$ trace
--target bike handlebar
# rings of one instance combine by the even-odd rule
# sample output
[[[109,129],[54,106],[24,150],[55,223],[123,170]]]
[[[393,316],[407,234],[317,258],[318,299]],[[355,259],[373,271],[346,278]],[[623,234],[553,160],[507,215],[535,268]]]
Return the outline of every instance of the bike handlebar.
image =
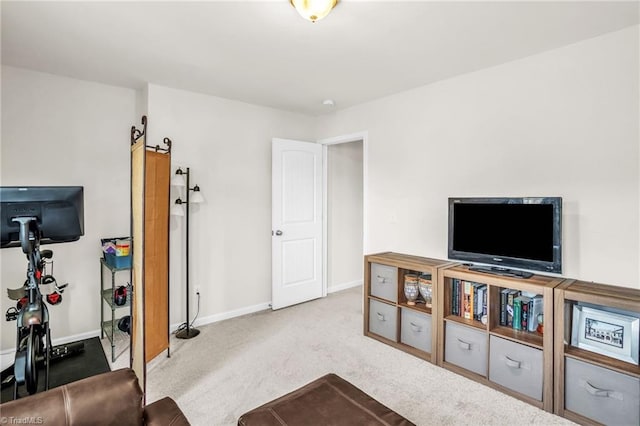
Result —
[[[37,217],[17,217],[12,219],[13,222],[17,222],[19,225],[19,237],[21,244],[22,249],[25,254],[29,255],[38,245],[38,236],[32,231],[30,226],[33,222],[37,223]]]

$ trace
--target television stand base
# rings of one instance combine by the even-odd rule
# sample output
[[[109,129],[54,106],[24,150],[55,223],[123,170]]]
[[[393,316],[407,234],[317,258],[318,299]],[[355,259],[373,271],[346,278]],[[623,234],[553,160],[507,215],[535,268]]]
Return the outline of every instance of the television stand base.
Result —
[[[534,275],[533,273],[499,267],[479,266],[472,266],[468,268],[471,271],[490,274],[499,275],[518,278],[526,279],[530,278]]]

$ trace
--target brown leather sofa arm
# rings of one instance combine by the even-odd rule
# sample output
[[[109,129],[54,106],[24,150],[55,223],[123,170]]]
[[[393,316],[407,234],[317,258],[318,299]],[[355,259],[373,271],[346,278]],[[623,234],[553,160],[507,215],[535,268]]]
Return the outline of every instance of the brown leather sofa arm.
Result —
[[[145,424],[151,426],[188,426],[190,424],[182,412],[173,399],[166,397],[146,406],[144,412]]]
[[[126,368],[82,379],[41,393],[0,404],[0,412],[3,419],[16,419],[16,423],[27,419],[33,423],[51,426],[99,425],[143,425],[146,420],[155,425],[188,425],[188,422],[175,402],[168,397],[143,408],[143,395],[133,370]]]

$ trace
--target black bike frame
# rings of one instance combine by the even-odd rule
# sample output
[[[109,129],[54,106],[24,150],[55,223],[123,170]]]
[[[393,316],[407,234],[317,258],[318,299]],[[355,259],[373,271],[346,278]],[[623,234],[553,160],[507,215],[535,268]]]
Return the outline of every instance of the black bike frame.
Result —
[[[38,353],[28,353],[30,347],[33,351],[33,345],[27,345],[27,339],[33,339],[33,333],[37,333],[39,351],[40,353],[43,346],[47,348],[44,354],[45,368],[45,390],[49,389],[49,369],[51,349],[51,340],[49,326],[49,318],[48,309],[45,304],[39,287],[43,275],[44,263],[39,247],[39,231],[37,227],[37,219],[33,217],[20,217],[12,220],[19,223],[20,227],[19,235],[22,249],[28,259],[27,274],[27,290],[28,302],[22,306],[18,315],[17,323],[16,360],[14,367],[14,399],[18,398],[18,386],[23,383],[31,383],[29,393],[35,393],[37,389],[37,363],[42,354]],[[31,369],[35,369],[35,377],[32,377]]]

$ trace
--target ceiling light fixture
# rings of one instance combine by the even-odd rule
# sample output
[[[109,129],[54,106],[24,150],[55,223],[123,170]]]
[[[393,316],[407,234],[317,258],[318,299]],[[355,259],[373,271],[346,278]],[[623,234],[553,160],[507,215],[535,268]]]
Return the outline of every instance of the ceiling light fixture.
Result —
[[[323,18],[328,15],[338,2],[338,0],[290,0],[291,5],[295,8],[302,17],[312,22],[315,22]]]
[[[335,101],[331,99],[325,99],[322,103],[323,105],[332,107],[335,106]]]

